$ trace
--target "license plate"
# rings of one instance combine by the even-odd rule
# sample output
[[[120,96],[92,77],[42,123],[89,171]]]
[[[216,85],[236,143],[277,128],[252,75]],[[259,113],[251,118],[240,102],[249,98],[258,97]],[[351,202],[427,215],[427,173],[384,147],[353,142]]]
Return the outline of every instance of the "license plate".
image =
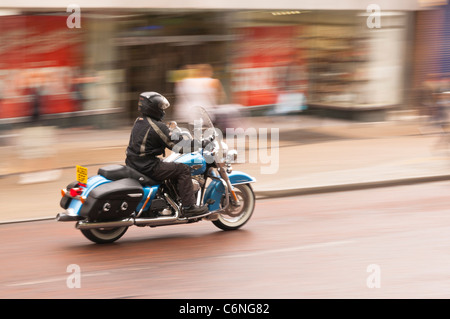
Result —
[[[77,165],[76,168],[76,180],[81,184],[85,185],[87,184],[88,176],[88,169],[84,167]]]

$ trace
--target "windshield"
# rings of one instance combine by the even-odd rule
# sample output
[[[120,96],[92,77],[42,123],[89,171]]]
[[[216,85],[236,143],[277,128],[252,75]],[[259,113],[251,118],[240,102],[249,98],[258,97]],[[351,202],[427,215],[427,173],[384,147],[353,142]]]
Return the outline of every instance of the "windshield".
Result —
[[[194,113],[194,119],[197,123],[197,125],[201,125],[202,129],[205,130],[210,129],[214,129],[214,126],[212,122],[211,118],[207,111],[202,107],[201,106],[197,106],[193,108]],[[194,126],[196,126],[195,123],[194,121]]]
[[[200,140],[211,137],[216,138],[219,136],[215,128],[211,118],[209,114],[206,109],[200,106],[196,106],[191,109],[193,118],[193,128],[191,125],[192,132],[195,139]]]

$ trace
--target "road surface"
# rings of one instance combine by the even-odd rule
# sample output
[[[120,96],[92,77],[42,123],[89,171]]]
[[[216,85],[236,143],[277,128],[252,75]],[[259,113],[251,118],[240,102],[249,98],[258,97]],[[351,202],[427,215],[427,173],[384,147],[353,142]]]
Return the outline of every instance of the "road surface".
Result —
[[[90,242],[70,223],[43,221],[0,225],[0,252],[2,268],[0,275],[0,298],[234,298],[272,298],[281,299],[326,298],[450,298],[450,182],[437,183],[262,200],[258,201],[253,217],[241,230],[230,232],[221,231],[210,222],[154,228],[131,227],[125,235],[114,244],[98,245]]]

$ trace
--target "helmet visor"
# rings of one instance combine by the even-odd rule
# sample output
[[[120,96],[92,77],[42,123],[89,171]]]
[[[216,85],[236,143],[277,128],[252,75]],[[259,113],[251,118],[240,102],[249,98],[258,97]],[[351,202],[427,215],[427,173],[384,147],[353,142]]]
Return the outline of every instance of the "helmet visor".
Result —
[[[164,110],[168,108],[169,106],[170,108],[170,103],[168,101],[165,97],[162,97],[162,100],[159,106],[161,110]]]

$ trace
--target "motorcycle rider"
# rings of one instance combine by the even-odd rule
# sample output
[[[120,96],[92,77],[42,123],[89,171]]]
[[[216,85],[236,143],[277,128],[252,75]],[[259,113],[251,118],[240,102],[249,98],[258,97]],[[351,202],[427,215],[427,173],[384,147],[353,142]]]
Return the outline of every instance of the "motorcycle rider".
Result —
[[[161,121],[165,115],[165,111],[170,105],[167,99],[157,92],[145,92],[140,94],[138,108],[139,112],[143,115],[137,118],[133,126],[130,137],[129,144],[126,151],[126,165],[144,174],[157,181],[161,181],[169,179],[176,181],[177,190],[182,202],[182,213],[184,217],[190,217],[204,214],[209,211],[206,205],[199,206],[195,204],[196,200],[194,194],[190,168],[188,165],[182,163],[168,162],[164,162],[156,156],[164,154],[165,148],[173,149],[174,146],[180,146],[184,141],[182,137],[176,141],[171,140],[170,129]],[[193,146],[194,142],[186,141]]]

